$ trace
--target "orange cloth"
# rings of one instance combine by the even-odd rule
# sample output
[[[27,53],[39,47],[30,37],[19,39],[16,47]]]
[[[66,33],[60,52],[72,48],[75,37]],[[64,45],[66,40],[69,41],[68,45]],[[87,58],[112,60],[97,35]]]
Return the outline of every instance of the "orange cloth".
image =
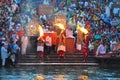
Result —
[[[44,37],[43,35],[44,41],[48,35],[52,38],[52,44],[55,45],[56,45],[57,37],[57,33],[44,33]]]
[[[22,37],[24,33],[21,31],[17,31],[18,36],[21,37]]]

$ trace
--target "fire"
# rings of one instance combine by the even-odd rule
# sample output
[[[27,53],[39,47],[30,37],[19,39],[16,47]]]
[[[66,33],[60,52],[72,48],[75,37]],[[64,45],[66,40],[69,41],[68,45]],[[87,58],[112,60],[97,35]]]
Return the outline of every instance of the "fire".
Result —
[[[60,23],[57,23],[53,25],[61,29],[60,34],[57,36],[62,37],[63,33],[64,33],[65,29],[64,25]]]
[[[77,24],[77,29],[84,33],[85,34],[89,33],[88,32],[88,30],[83,27],[82,27],[78,25]]]
[[[57,27],[58,27],[62,30],[66,30],[65,29],[64,25],[60,23],[56,23],[56,24],[53,25]]]
[[[38,31],[39,29],[39,37],[43,37],[44,34],[43,29],[39,24]]]

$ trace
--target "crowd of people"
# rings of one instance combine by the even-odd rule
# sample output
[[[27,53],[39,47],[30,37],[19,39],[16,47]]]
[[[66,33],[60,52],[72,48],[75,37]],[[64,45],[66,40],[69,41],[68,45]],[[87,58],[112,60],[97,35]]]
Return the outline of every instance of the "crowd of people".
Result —
[[[19,42],[21,41],[19,41],[22,36],[21,37],[22,33],[22,29],[23,30],[21,26],[20,19],[20,7],[21,9],[20,4],[20,0],[19,1],[17,0],[0,0],[0,50],[1,58],[0,56],[1,60],[1,64],[4,68],[5,65],[7,65],[11,64],[11,66],[15,66],[18,62],[18,53],[20,53],[20,44]],[[7,59],[11,59],[11,61],[9,60]]]
[[[55,12],[64,11],[62,12],[66,11],[67,13],[66,18],[67,16],[67,20],[66,30],[69,30],[70,34],[71,35],[75,37],[75,44],[80,44],[81,46],[81,53],[83,50],[85,62],[86,60],[87,62],[88,54],[89,53],[95,53],[95,55],[102,55],[108,53],[106,52],[111,52],[115,50],[119,50],[120,48],[119,43],[120,45],[120,8],[118,7],[113,7],[113,5],[120,5],[119,3],[115,3],[111,0],[109,0],[109,2],[101,4],[96,2],[97,1],[83,0],[73,1],[69,2],[69,0],[66,4],[66,0],[63,0],[59,6],[55,6]],[[21,12],[21,5],[23,5],[21,1],[23,0],[1,0],[0,3],[0,32],[1,50],[1,54],[2,66],[5,66],[5,60],[13,54],[10,53],[15,53],[15,61],[13,60],[15,63],[16,64],[18,60],[18,53],[22,52],[21,53],[22,55],[26,54],[26,48],[28,43],[28,39],[26,30],[25,28],[27,23],[30,23],[31,20],[33,20],[33,18],[38,18],[34,20],[38,20],[40,24],[40,25],[44,25],[44,28],[49,29],[53,26],[50,20],[49,19],[54,15],[38,15],[37,13],[33,13],[32,16],[25,14],[23,15]],[[77,29],[76,25],[78,25],[87,29],[88,31],[87,37],[85,39],[83,35],[87,35],[85,34],[84,34],[78,30]],[[52,1],[52,2],[45,0],[43,2],[43,4],[48,5],[55,3],[55,1],[53,0]],[[37,12],[37,11],[38,10],[34,11]],[[69,35],[68,32],[67,35]]]
[[[72,13],[75,14],[72,20],[72,25],[74,21],[79,25],[87,29],[88,31],[87,37],[86,39],[82,39],[79,34],[79,32],[78,30],[77,37],[77,41],[76,43],[80,44],[83,48],[81,50],[84,56],[85,61],[87,60],[89,52],[90,53],[92,53],[97,56],[100,55],[104,55],[110,52],[112,53],[115,50],[120,50],[120,45],[119,47],[120,41],[120,8],[118,7],[114,7],[115,3],[112,1],[105,2],[102,6],[98,3],[95,1],[85,1],[87,0],[83,1],[85,2],[79,1],[76,3],[74,2],[67,6],[68,8],[68,18],[69,18],[71,14],[72,17]],[[117,3],[116,4],[117,6]],[[83,40],[80,40],[81,39]]]

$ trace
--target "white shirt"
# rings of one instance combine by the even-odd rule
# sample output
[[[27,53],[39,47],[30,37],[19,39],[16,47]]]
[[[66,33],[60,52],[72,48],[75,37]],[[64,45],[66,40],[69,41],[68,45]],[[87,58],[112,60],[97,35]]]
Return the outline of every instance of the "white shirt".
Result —
[[[97,55],[102,54],[106,54],[106,46],[105,46],[102,44],[100,44],[97,49],[96,54]]]
[[[67,29],[66,30],[66,37],[73,37],[73,32],[71,30]]]
[[[111,52],[113,50],[117,43],[117,41],[115,40],[113,41],[112,39],[110,42],[110,46]]]
[[[105,10],[106,17],[110,17],[110,9],[108,5],[107,7],[106,5]]]
[[[109,5],[110,9],[112,7],[113,3],[114,2],[110,2]]]
[[[57,51],[60,51],[61,50],[65,52],[66,50],[66,49],[65,45],[59,45]]]
[[[18,5],[14,3],[14,4],[11,5],[13,13],[14,12],[17,10],[18,6]]]
[[[46,46],[52,46],[52,38],[49,36],[47,36],[46,39]]]

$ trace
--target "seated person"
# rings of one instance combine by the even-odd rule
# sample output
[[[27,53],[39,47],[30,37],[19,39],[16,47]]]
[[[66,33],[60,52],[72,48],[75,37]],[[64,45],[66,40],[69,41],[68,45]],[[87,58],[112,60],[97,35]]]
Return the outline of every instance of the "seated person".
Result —
[[[104,41],[102,42],[101,42],[97,49],[96,54],[96,56],[102,56],[106,54],[106,46]]]
[[[113,49],[113,51],[120,50],[120,42],[117,42],[119,43],[115,45]]]

